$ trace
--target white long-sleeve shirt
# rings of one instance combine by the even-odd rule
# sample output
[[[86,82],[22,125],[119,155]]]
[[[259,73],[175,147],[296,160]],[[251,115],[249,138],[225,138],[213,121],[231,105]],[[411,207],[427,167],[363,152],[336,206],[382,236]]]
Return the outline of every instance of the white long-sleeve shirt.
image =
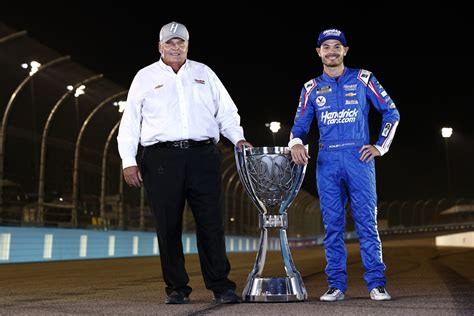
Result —
[[[206,65],[195,61],[187,60],[177,73],[160,60],[140,70],[133,80],[128,93],[127,102],[121,121],[117,138],[119,153],[122,159],[123,168],[137,165],[136,158],[139,141],[142,146],[149,146],[158,142],[175,141],[188,139],[201,140],[212,138],[216,144],[221,133],[235,145],[240,140],[244,140],[243,129],[240,125],[240,117],[236,106],[229,94],[215,73]]]

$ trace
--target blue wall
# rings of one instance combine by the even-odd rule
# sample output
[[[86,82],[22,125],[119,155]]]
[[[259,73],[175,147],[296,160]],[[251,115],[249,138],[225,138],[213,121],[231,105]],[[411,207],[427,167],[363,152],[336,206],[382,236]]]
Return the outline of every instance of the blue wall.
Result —
[[[0,226],[0,264],[5,263],[28,262],[66,260],[146,256],[159,255],[156,234],[152,232],[130,231],[103,231],[72,229],[10,227]],[[259,239],[254,237],[226,236],[226,243],[227,251],[231,252],[254,251],[258,249]],[[185,254],[197,253],[196,238],[194,234],[183,234],[182,242]],[[269,244],[269,250],[279,250],[278,240],[270,239]]]

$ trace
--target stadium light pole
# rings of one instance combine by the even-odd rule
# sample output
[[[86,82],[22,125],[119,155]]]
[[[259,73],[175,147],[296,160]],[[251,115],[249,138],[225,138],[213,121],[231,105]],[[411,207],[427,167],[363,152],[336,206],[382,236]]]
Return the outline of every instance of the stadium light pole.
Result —
[[[450,198],[452,193],[451,172],[450,168],[449,151],[449,138],[452,136],[453,130],[451,127],[443,127],[441,130],[442,137],[444,138],[445,142],[445,153],[446,157],[447,177],[447,190],[448,198]]]

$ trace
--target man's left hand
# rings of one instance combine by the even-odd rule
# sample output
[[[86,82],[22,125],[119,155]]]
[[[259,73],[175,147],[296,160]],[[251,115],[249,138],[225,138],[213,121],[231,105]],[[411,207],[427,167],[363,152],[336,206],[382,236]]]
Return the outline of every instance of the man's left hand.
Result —
[[[361,153],[360,160],[364,162],[369,162],[377,156],[381,156],[380,152],[377,149],[377,148],[372,145],[368,144],[370,145],[365,145],[360,148],[359,153]]]

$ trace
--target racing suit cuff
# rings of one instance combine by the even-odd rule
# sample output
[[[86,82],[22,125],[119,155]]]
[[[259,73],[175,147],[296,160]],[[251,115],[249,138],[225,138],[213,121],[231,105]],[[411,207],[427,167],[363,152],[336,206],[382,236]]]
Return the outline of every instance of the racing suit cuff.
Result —
[[[387,151],[384,150],[383,147],[382,147],[378,145],[373,145],[380,153],[382,157]]]
[[[288,144],[288,147],[291,149],[294,145],[299,144],[303,144],[302,140],[298,138],[294,138],[290,140]]]
[[[122,159],[122,168],[125,169],[125,168],[133,166],[137,166],[136,159],[134,158],[127,158],[129,157]]]

